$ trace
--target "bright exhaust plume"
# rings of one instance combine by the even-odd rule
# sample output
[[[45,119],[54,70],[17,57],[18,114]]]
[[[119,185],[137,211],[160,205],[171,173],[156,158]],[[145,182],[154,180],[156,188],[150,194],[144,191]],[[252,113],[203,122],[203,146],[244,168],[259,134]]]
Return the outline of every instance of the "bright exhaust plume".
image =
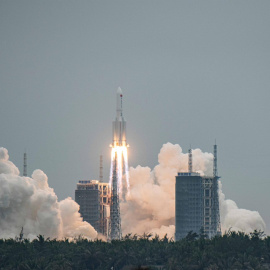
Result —
[[[119,198],[122,199],[127,196],[129,196],[130,190],[129,176],[128,165],[128,154],[127,147],[125,146],[117,146],[112,148],[111,154],[111,158],[110,179],[110,185],[112,186],[113,171],[113,167],[115,162],[116,157],[117,159],[117,163],[116,161],[117,167],[117,183]]]

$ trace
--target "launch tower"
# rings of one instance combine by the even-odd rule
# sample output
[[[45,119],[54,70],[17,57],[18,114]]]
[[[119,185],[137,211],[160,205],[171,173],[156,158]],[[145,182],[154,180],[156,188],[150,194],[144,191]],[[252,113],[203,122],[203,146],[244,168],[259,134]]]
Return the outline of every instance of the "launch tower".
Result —
[[[189,150],[189,168],[188,172],[179,172],[176,177],[175,196],[175,217],[176,223],[175,240],[179,240],[187,235],[190,230],[198,234],[203,231],[206,236],[210,238],[221,234],[220,219],[219,205],[218,182],[219,177],[217,174],[217,146],[215,143],[214,147],[213,172],[213,176],[202,176],[198,173],[192,171],[192,149]]]
[[[114,161],[113,170],[113,176],[111,190],[111,195],[110,214],[110,230],[109,232],[111,241],[112,240],[120,240],[122,236],[121,225],[120,209],[119,198],[117,172],[117,153]]]
[[[109,183],[104,183],[98,180],[80,180],[77,184],[77,188],[75,191],[75,201],[81,206],[79,211],[84,220],[90,223],[98,232],[104,234],[102,235],[108,236],[109,224],[109,219],[110,211],[109,213],[111,191]]]

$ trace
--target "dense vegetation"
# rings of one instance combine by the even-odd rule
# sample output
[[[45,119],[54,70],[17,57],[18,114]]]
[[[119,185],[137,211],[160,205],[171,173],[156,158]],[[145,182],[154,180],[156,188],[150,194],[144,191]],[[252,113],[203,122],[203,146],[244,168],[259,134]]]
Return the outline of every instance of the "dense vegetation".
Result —
[[[255,231],[249,235],[242,233],[230,232],[222,236],[218,236],[210,240],[205,238],[203,234],[200,235],[190,232],[185,239],[175,242],[165,236],[162,240],[158,236],[152,237],[148,234],[139,237],[135,235],[128,235],[120,241],[113,241],[109,243],[98,240],[94,241],[90,241],[80,238],[73,242],[45,239],[40,235],[37,240],[30,242],[25,239],[16,239],[0,240],[0,269],[96,269],[122,269],[126,265],[130,265],[137,266],[133,269],[155,269],[150,265],[164,265],[165,269],[263,269],[267,269],[267,266],[270,262],[270,237],[264,237],[263,233]],[[141,266],[150,266],[147,268]]]

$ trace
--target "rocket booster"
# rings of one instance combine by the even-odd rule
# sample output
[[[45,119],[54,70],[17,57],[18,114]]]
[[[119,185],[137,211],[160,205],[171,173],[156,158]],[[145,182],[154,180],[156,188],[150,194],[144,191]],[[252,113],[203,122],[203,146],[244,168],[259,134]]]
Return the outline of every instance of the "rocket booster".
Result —
[[[127,146],[126,139],[126,122],[123,116],[123,110],[122,106],[123,94],[121,88],[119,87],[117,91],[116,98],[117,96],[116,105],[117,103],[116,114],[116,118],[114,122],[113,120],[113,138],[112,147],[121,146]]]

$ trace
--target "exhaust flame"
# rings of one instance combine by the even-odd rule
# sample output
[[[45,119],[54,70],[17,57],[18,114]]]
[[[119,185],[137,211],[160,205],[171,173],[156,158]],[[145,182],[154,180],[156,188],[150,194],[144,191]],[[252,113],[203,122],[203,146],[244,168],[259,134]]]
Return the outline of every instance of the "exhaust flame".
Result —
[[[119,198],[122,199],[126,197],[124,196],[129,196],[130,190],[129,176],[128,165],[128,156],[127,147],[125,146],[116,146],[112,148],[111,154],[111,158],[110,179],[110,185],[112,185],[113,171],[114,162],[116,157],[117,157],[117,172],[118,190]]]

